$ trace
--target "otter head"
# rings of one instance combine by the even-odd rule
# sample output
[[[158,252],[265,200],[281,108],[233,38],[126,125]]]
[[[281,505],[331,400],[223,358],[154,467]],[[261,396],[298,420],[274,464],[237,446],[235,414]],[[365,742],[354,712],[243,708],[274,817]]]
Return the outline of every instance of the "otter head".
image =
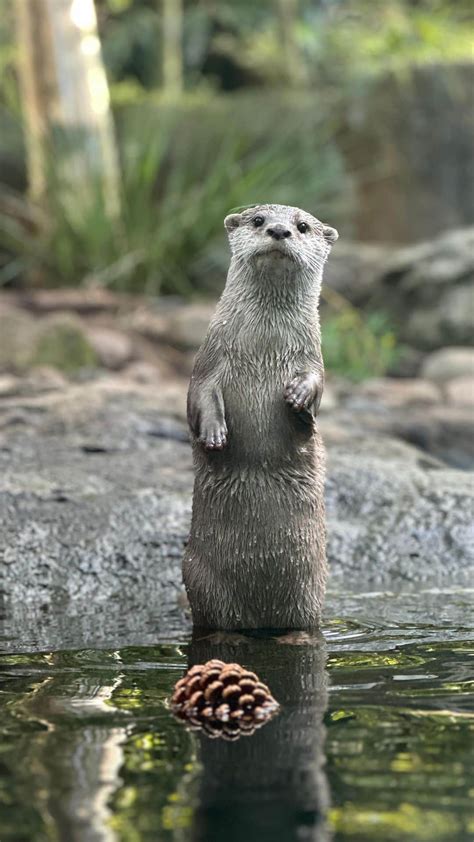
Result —
[[[332,245],[338,239],[338,232],[333,228],[324,224],[312,215],[298,208],[288,206],[267,204],[248,208],[240,213],[232,213],[225,218],[224,223],[228,235],[233,258],[242,263],[254,263],[263,268],[275,268],[277,264],[293,265],[311,272],[321,270]]]

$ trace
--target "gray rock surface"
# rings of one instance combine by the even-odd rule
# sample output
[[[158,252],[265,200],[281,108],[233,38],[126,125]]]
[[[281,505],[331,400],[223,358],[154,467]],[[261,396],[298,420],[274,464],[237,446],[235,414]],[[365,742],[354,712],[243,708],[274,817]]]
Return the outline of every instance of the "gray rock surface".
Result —
[[[190,350],[195,351],[199,348],[205,336],[216,306],[216,300],[185,302],[178,299],[177,301],[160,299],[156,308],[138,309],[130,318],[129,325],[136,333],[159,343],[165,343],[184,351]]]
[[[462,407],[469,407],[472,414],[474,407],[474,375],[466,376],[456,377],[448,382],[445,386],[445,392],[448,400],[452,405]]]
[[[25,311],[12,306],[6,306],[3,302],[0,311],[0,372],[7,371],[22,371],[27,367],[33,354],[36,340],[36,327],[35,320]]]
[[[445,345],[464,345],[473,343],[472,316],[474,305],[474,228],[466,228],[447,232],[434,240],[398,250],[385,266],[376,287],[375,302],[392,314],[399,314],[399,334],[402,339],[415,347],[425,350],[435,349]]]
[[[323,294],[326,287],[342,295],[356,306],[363,306],[372,298],[386,266],[391,261],[396,250],[393,246],[389,247],[363,242],[348,242],[341,238],[333,247],[330,260],[325,267]]]
[[[384,246],[366,243],[338,241],[326,269],[323,290],[323,301],[331,302],[331,291],[340,294],[355,306],[377,310],[388,314],[400,339],[414,349],[429,351],[448,345],[472,345],[474,336],[472,330],[474,307],[474,227],[448,231],[431,240],[407,247]]]
[[[0,553],[1,589],[5,598],[41,606],[59,598],[102,601],[126,594],[128,599],[152,599],[156,605],[177,606],[182,596],[180,562],[189,527],[192,485],[191,457],[183,415],[184,387],[175,385],[158,391],[129,382],[111,380],[72,386],[62,392],[22,398],[5,398],[0,405]],[[377,434],[345,437],[330,434],[330,423],[325,421],[329,449],[329,468],[327,488],[330,563],[333,581],[358,578],[373,583],[430,580],[450,581],[467,574],[473,559],[472,521],[474,492],[471,474],[449,469],[409,445]]]
[[[101,327],[89,327],[86,331],[86,336],[97,357],[99,364],[108,369],[113,370],[123,369],[133,356],[133,345],[129,336],[125,333],[113,329]]]
[[[472,406],[469,402],[469,391],[463,399],[453,389],[458,379],[441,384],[419,379],[402,379],[376,378],[357,385],[336,381],[333,387],[336,399],[332,410],[327,414],[324,397],[321,408],[321,425],[327,441],[344,442],[348,448],[352,440],[370,436],[400,439],[416,447],[426,455],[450,466],[464,470],[474,470],[474,446]],[[466,385],[463,378],[462,389]]]
[[[422,373],[424,377],[436,383],[443,383],[461,377],[474,377],[474,348],[468,347],[446,347],[428,355],[424,361],[422,368]]]

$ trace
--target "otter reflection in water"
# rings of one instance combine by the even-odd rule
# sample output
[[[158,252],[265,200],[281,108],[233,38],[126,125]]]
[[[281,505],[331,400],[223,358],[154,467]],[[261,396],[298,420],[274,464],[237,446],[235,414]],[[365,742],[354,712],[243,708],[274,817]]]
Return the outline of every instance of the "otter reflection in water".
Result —
[[[190,648],[189,667],[216,658],[228,662],[238,662],[255,672],[266,683],[281,706],[277,716],[252,735],[232,743],[199,734],[199,757],[202,768],[192,834],[193,842],[314,842],[329,842],[331,836],[325,821],[329,800],[328,785],[324,769],[324,728],[322,722],[327,700],[327,685],[325,667],[326,655],[323,635],[310,636],[300,633],[270,638],[224,633],[209,634],[196,632]]]

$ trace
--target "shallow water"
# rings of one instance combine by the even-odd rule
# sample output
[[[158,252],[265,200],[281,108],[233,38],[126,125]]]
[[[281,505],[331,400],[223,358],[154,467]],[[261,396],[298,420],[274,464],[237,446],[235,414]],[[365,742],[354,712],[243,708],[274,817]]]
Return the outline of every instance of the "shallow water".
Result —
[[[416,593],[333,593],[329,596],[322,635],[312,640],[297,635],[273,638],[219,635],[194,640],[179,611],[164,631],[162,621],[153,621],[153,609],[118,614],[110,605],[95,614],[40,613],[3,621],[0,663],[0,841],[133,842],[164,840],[211,842],[282,842],[302,840],[368,842],[462,842],[474,839],[474,769],[472,733],[474,728],[472,591],[453,589],[447,593],[428,589]],[[190,664],[213,657],[240,662],[258,673],[282,705],[280,714],[250,737],[229,744],[188,731],[172,717],[166,705],[174,684]]]

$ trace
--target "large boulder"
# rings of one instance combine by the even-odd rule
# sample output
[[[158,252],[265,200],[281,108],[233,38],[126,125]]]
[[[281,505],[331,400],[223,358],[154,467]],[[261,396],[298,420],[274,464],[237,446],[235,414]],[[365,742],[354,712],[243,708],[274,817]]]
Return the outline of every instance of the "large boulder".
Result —
[[[186,303],[180,301],[167,303],[161,298],[156,308],[138,309],[130,321],[130,325],[135,332],[147,338],[160,343],[164,343],[185,351],[196,351],[200,346],[205,336],[216,306],[216,300]]]
[[[424,361],[422,368],[422,374],[429,380],[441,384],[445,384],[449,381],[462,377],[474,377],[474,348],[468,347],[446,347],[428,355]]]
[[[0,305],[0,372],[12,371],[20,372],[27,368],[30,363],[35,351],[36,336],[35,321],[29,314],[18,308],[7,305],[1,300]]]
[[[32,289],[18,294],[17,298],[19,303],[38,314],[47,314],[61,312],[72,312],[83,315],[87,315],[105,312],[116,312],[125,304],[125,297],[115,293],[103,287],[82,287],[76,288]]]
[[[133,356],[133,345],[129,336],[124,332],[113,329],[100,326],[89,326],[86,331],[86,337],[96,355],[98,360],[101,365],[108,369],[117,370],[124,368]]]
[[[474,226],[445,232],[432,240],[401,248],[371,244],[339,241],[335,246],[326,267],[322,295],[323,301],[340,307],[342,302],[338,299],[334,300],[334,293],[341,295],[352,305],[386,313],[395,327],[398,338],[412,348],[428,351],[447,345],[473,345],[472,321],[474,310]]]
[[[381,438],[366,438],[352,443],[350,450],[344,445],[329,450],[329,467],[326,491],[329,535],[329,559],[333,573],[343,578],[366,578],[374,582],[422,581],[468,575],[474,560],[474,486],[472,475],[449,470],[425,458],[413,447]]]
[[[436,349],[445,345],[473,345],[472,316],[474,309],[474,227],[448,232],[432,241],[398,250],[385,267],[376,290],[374,303],[393,315],[397,322],[399,335],[401,339],[416,347],[426,350]]]
[[[376,244],[353,242],[341,238],[334,246],[324,271],[324,282],[322,292],[323,304],[326,300],[331,304],[331,291],[335,291],[356,306],[364,306],[372,300],[377,291],[380,279],[396,251],[393,247],[386,247]]]
[[[445,381],[416,378],[412,379],[376,378],[356,385],[340,380],[333,381],[331,401],[336,399],[331,411],[327,414],[323,395],[320,421],[326,441],[335,443],[343,441],[349,449],[352,441],[365,438],[385,436],[385,440],[396,438],[408,442],[427,455],[447,465],[465,470],[474,470],[474,441],[472,419],[473,382],[470,377],[456,377]],[[448,369],[436,366],[436,374],[448,373]],[[432,356],[442,355],[441,350]]]
[[[77,599],[108,599],[125,592],[139,599],[153,599],[157,605],[174,605],[182,592],[180,562],[189,527],[192,489],[192,462],[184,418],[184,400],[176,404],[176,415],[171,415],[165,388],[157,391],[135,385],[100,382],[66,388],[64,392],[26,399],[5,398],[0,405],[0,557],[3,594],[9,599],[40,604],[59,596]],[[449,580],[466,575],[473,560],[472,532],[473,488],[472,475],[446,468],[408,444],[375,433],[338,439],[329,437],[327,497],[331,576],[395,585],[402,580]]]

